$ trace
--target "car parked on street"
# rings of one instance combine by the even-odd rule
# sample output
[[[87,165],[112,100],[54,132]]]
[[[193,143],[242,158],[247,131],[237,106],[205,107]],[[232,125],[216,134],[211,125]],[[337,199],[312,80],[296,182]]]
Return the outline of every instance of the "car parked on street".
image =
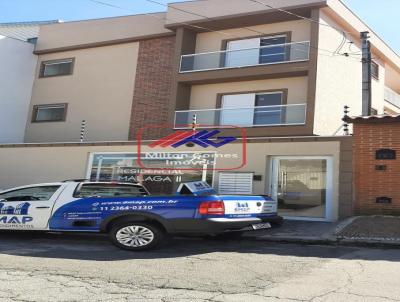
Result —
[[[170,235],[218,235],[232,233],[240,234],[245,231],[265,229],[282,223],[282,218],[277,215],[277,202],[266,196],[219,195],[205,182],[192,182],[181,184],[176,195],[162,196],[150,195],[144,186],[138,183],[102,182],[95,182],[75,180],[66,182],[46,183],[19,187],[0,192],[0,229],[15,230],[28,230],[70,232],[94,232],[109,233],[112,243],[121,248],[131,250],[147,250],[157,247]]]

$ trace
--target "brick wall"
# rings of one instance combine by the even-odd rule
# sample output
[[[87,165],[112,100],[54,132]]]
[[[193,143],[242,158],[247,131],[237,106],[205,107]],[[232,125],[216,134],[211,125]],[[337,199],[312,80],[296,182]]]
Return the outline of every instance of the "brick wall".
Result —
[[[355,200],[354,207],[355,214],[381,214],[396,215],[400,214],[400,123],[396,122],[384,123],[377,122],[373,123],[354,123],[353,153],[354,175]],[[375,160],[376,152],[378,149],[393,149],[397,151],[397,160]],[[383,204],[375,202],[377,197],[387,197],[392,198],[392,204]],[[376,170],[376,166],[380,166],[381,169],[386,166],[386,170]]]
[[[171,98],[173,75],[174,68],[173,63],[175,47],[175,37],[163,37],[142,41],[140,42],[134,92],[131,115],[129,139],[135,141],[138,128],[152,124],[161,124],[172,123],[171,116],[171,107],[176,105],[171,103]],[[172,130],[158,128],[147,130],[144,134],[144,139],[160,138]]]

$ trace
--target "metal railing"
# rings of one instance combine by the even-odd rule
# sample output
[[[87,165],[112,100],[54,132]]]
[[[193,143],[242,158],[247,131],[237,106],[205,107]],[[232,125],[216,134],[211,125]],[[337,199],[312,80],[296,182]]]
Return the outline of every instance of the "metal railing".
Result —
[[[387,87],[385,87],[385,100],[390,103],[394,105],[395,106],[400,108],[400,94],[399,94],[391,89]]]
[[[302,125],[306,123],[306,103],[300,104],[279,105],[269,106],[263,106],[240,108],[229,108],[207,109],[193,110],[175,111],[175,129],[181,129],[190,128],[195,115],[198,128],[209,128],[215,126],[233,126],[244,127],[277,126]]]
[[[305,61],[309,60],[310,48],[310,44],[309,40],[304,42],[300,42],[280,44],[235,50],[230,50],[209,52],[185,55],[182,55],[180,65],[180,73],[211,70],[244,67],[263,65],[278,64],[284,63]]]

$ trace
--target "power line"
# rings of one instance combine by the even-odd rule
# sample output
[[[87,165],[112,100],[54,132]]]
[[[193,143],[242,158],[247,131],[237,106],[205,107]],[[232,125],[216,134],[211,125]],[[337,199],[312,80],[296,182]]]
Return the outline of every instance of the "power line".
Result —
[[[208,20],[212,20],[213,19],[209,17],[204,15],[189,11],[179,8],[154,0],[143,0],[151,3],[156,4],[179,11],[192,15],[200,17],[205,18]],[[242,28],[255,33],[262,34],[264,35],[266,33],[247,27],[242,27]]]
[[[204,15],[193,12],[179,8],[154,0],[143,0],[151,3],[156,4],[172,9],[186,13],[192,15],[200,17],[205,18],[208,20],[212,20],[213,19],[209,17]],[[314,48],[315,49],[329,52],[333,54],[334,55],[344,55],[339,53],[345,44],[347,40],[347,36],[346,38],[344,31],[343,34],[344,36],[342,41],[338,47],[334,52],[309,45],[310,48]],[[262,35],[267,35],[267,33],[263,32],[247,27],[241,27],[241,29],[245,29]],[[303,17],[299,15],[293,14],[296,16],[304,18],[313,21],[320,23],[319,22],[309,18]],[[257,0],[249,0],[255,2]],[[276,9],[271,6],[270,7],[274,9]],[[235,37],[237,36],[230,34]],[[287,12],[291,14],[293,13],[289,12]],[[209,29],[211,31],[215,31],[210,29]],[[241,38],[243,37],[238,37]]]
[[[343,36],[343,37],[342,41],[338,47],[334,52],[335,54],[342,55],[340,52],[344,46],[346,42],[346,40],[349,40],[346,34],[350,34],[351,35],[352,33],[344,31],[343,29],[336,27],[332,26],[332,25],[320,22],[311,18],[305,17],[283,9],[275,7],[259,0],[248,0],[251,2],[257,3],[272,9],[285,13],[298,18],[301,19],[324,26],[334,29],[341,32]]]
[[[321,21],[314,20],[311,18],[305,17],[294,13],[284,9],[278,8],[266,3],[259,0],[247,0],[249,1],[260,4],[267,7],[290,15],[298,18],[306,20],[310,22],[316,23],[323,26],[332,28],[344,33],[352,35],[353,33],[345,31],[342,29],[338,27],[332,26],[332,25],[320,22]]]
[[[212,30],[208,28],[201,26],[190,24],[185,22],[177,21],[173,19],[159,16],[155,15],[157,14],[147,13],[142,13],[145,15],[162,20],[172,21],[180,24],[187,25],[187,26],[195,28],[212,32],[216,32],[223,35],[232,36],[231,34],[222,31]],[[119,9],[130,12],[131,13],[137,13],[132,10],[106,2],[98,0],[87,0],[94,3],[103,5]]]
[[[154,14],[148,13],[144,13],[144,15],[163,20],[171,21],[180,24],[187,25],[187,26],[203,30],[210,32],[213,32],[227,36],[238,38],[243,38],[240,36],[234,35],[234,34],[221,31],[215,30],[202,26],[192,24],[185,22],[179,21],[169,18],[158,16]],[[209,17],[178,8],[163,3],[155,0],[143,0],[145,1],[173,9],[204,18],[211,19]],[[127,8],[116,5],[106,2],[98,0],[87,0],[94,3],[103,5],[114,8],[120,9],[131,13],[135,13],[135,12]],[[318,51],[324,51],[330,53],[332,57],[337,55],[346,56],[343,54],[339,54],[330,50],[320,48],[309,45],[309,47]],[[268,35],[268,33],[263,32],[259,31],[246,27],[240,27],[243,29],[247,29],[262,35]],[[295,42],[301,44],[306,44],[301,42]],[[305,18],[313,21],[315,21],[311,19]],[[298,16],[304,18],[306,17]],[[254,1],[250,0],[248,1]]]

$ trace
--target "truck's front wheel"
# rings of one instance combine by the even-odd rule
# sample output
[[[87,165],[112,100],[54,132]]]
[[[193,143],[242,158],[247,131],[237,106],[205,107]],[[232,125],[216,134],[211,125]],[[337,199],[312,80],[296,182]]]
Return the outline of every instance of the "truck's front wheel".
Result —
[[[140,251],[153,249],[160,245],[163,240],[165,236],[164,231],[155,226],[154,225],[142,222],[123,222],[125,223],[118,224],[112,227],[110,234],[111,241],[117,246],[123,249]]]

